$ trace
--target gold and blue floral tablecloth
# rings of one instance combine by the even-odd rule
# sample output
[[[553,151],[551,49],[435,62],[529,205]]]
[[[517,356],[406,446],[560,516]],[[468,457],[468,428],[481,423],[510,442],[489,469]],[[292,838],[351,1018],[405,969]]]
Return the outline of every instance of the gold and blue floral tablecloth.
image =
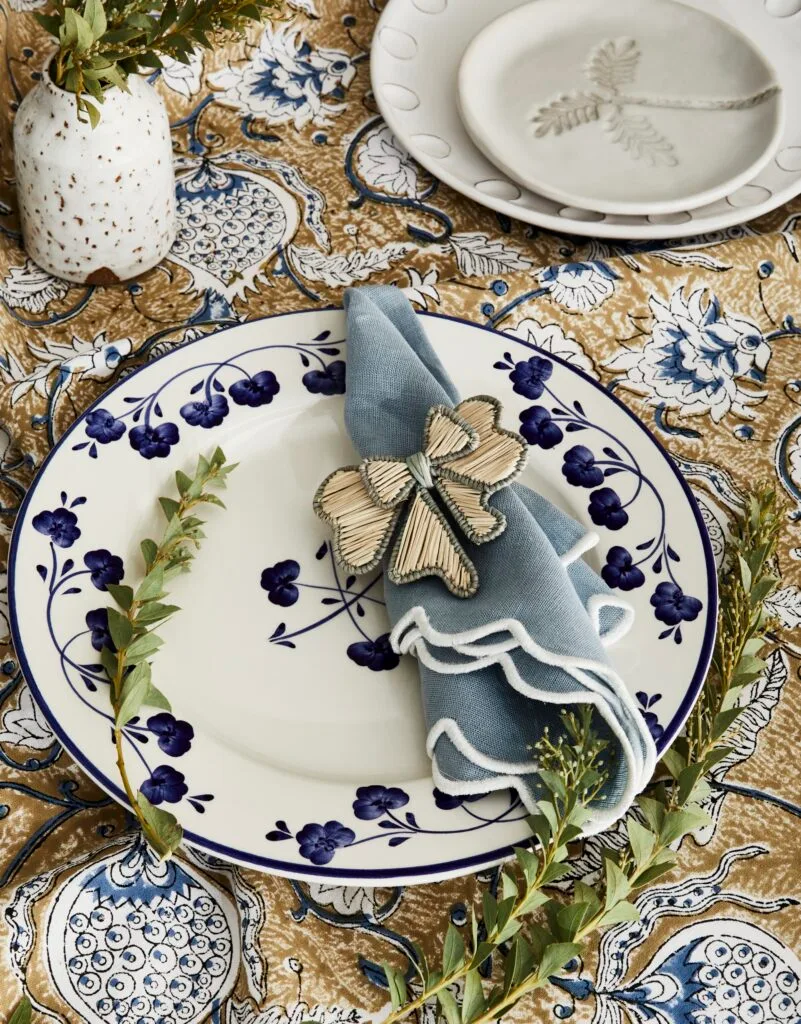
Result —
[[[756,681],[732,753],[714,769],[709,807],[713,823],[683,843],[679,868],[641,898],[642,921],[615,928],[572,964],[565,983],[514,1009],[514,1021],[661,1022],[665,1024],[792,1024],[801,1018],[801,688],[798,645],[801,614],[801,244],[794,204],[747,226],[658,250],[550,235],[495,215],[441,186],[406,156],[377,114],[369,85],[368,49],[378,12],[371,0],[295,0],[286,21],[185,67],[168,65],[157,81],[173,121],[180,232],[169,259],[139,280],[114,289],[68,285],[26,261],[15,220],[10,135],[15,106],[42,66],[45,43],[29,14],[41,0],[0,0],[0,553],[4,559],[16,509],[37,467],[72,420],[121,374],[199,335],[264,314],[339,303],[343,287],[367,281],[397,284],[418,308],[447,313],[513,333],[578,365],[626,402],[671,451],[697,496],[718,559],[724,556],[727,523],[753,481],[771,477],[788,504],[778,567],[782,583],[771,604],[778,625],[765,676]],[[458,924],[493,873],[418,887],[373,889],[289,882],[191,855],[164,871],[142,862],[130,821],[63,753],[22,680],[8,634],[2,574],[0,689],[0,1020],[28,993],[42,1020],[102,1022],[213,1021],[222,1024],[361,1024],[388,1007],[377,964],[386,959],[401,964],[415,940],[433,948],[448,918]],[[597,878],[601,844],[620,844],[618,829],[588,841],[571,866],[571,877]],[[166,988],[158,973],[133,960],[145,948],[155,963],[180,955],[184,978]],[[145,939],[132,954],[125,928],[139,928]],[[147,890],[149,903],[130,902],[131,881]]]

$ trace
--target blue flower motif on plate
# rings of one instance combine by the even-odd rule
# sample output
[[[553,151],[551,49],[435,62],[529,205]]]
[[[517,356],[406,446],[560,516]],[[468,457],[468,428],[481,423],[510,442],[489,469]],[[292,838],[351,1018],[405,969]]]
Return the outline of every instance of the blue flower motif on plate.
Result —
[[[111,638],[108,620],[108,612],[106,608],[100,608],[89,611],[86,615],[85,620],[86,624],[90,631],[90,639],[92,646],[95,650],[100,651],[105,647],[113,651],[115,647]]]
[[[610,530],[618,530],[622,528],[628,523],[629,517],[622,504],[620,497],[614,489],[607,487],[603,487],[591,493],[588,509],[591,519],[596,525],[603,526]]]
[[[77,516],[71,510],[64,508],[59,508],[53,511],[42,511],[32,518],[32,524],[34,529],[50,538],[54,545],[63,548],[69,548],[81,535],[81,531],[77,524]]]
[[[596,463],[595,457],[592,451],[584,445],[576,445],[564,453],[563,460],[562,473],[571,485],[585,487],[596,487],[602,483],[604,479],[603,470]]]
[[[655,615],[658,620],[670,626],[675,626],[684,621],[692,621],[696,619],[702,608],[701,600],[689,595],[685,595],[681,587],[672,582],[663,582],[658,584],[651,598],[651,604],[655,610]]]
[[[157,737],[158,747],[166,754],[177,757],[186,753],[191,748],[191,742],[194,737],[194,729],[188,722],[176,719],[170,712],[161,712],[148,718],[146,724],[149,731]]]
[[[120,439],[126,431],[124,423],[107,410],[101,408],[89,412],[86,417],[86,435],[102,444],[110,443]]]
[[[395,810],[409,803],[409,796],[405,791],[397,787],[389,787],[382,785],[360,786],[356,791],[356,798],[353,803],[353,811],[355,816],[362,820],[373,820],[379,818],[389,810]]]
[[[116,585],[120,583],[124,575],[124,568],[122,559],[105,549],[96,549],[86,553],[84,557],[84,564],[90,571],[90,579],[94,586],[101,591],[106,591],[108,584]]]
[[[633,561],[633,556],[626,548],[617,545],[610,548],[607,553],[606,562],[601,571],[602,578],[610,588],[617,588],[623,591],[631,591],[644,585],[645,577],[641,569]]]
[[[188,792],[184,774],[169,765],[160,765],[153,770],[150,777],[142,783],[140,789],[153,806],[157,806],[163,802],[178,803]]]
[[[318,866],[327,864],[331,861],[337,849],[350,845],[356,838],[354,831],[337,821],[333,820],[324,824],[310,823],[305,825],[298,833],[296,837],[299,845],[299,851],[302,856]]]
[[[316,369],[308,371],[302,378],[302,382],[309,392],[329,396],[345,393],[346,381],[346,363],[342,360],[333,360],[323,369]]]
[[[520,432],[529,444],[548,450],[561,443],[564,435],[561,429],[553,419],[549,411],[544,406],[534,406],[520,413],[519,418],[521,422]]]
[[[227,400],[223,395],[214,394],[207,401],[199,400],[193,400],[180,407],[180,414],[188,424],[205,428],[212,428],[220,425],[229,412],[229,406]]]
[[[281,388],[274,373],[268,370],[263,370],[250,377],[234,382],[229,389],[229,393],[236,404],[253,408],[270,403]]]
[[[513,383],[515,392],[529,399],[539,399],[543,393],[546,383],[550,378],[553,372],[553,365],[551,361],[537,356],[532,356],[528,360],[517,362],[509,376]]]
[[[300,574],[300,564],[293,559],[285,559],[262,571],[260,586],[267,592],[269,601],[274,604],[284,607],[292,606],[298,599],[299,595],[298,587],[293,584]]]
[[[175,424],[167,422],[154,427],[147,425],[140,425],[132,428],[129,434],[129,440],[132,448],[147,459],[168,457],[171,447],[177,444],[180,438],[178,429]]]
[[[347,656],[359,666],[366,667],[375,672],[394,669],[398,666],[400,659],[399,655],[393,650],[390,642],[389,633],[385,633],[375,639],[356,642],[347,647]]]
[[[658,693],[650,696],[643,691],[638,691],[635,695],[639,704],[641,705],[641,713],[645,721],[649,731],[655,743],[659,743],[664,733],[664,727],[659,723],[658,714],[650,709],[662,699],[662,694]]]

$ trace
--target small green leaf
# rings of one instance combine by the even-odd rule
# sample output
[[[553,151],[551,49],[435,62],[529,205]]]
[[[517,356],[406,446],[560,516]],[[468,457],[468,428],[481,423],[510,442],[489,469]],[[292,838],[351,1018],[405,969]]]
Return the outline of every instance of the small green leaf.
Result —
[[[564,782],[560,775],[554,771],[539,769],[538,774],[547,787],[556,795],[564,799],[567,797],[567,790]]]
[[[504,962],[504,976],[503,991],[505,995],[519,984],[522,980],[530,975],[534,965],[534,961],[531,946],[523,936],[519,935],[514,940],[510,950]]]
[[[648,861],[653,851],[657,837],[651,830],[646,828],[631,815],[626,822],[626,826],[629,842],[636,864],[640,866]]]
[[[605,906],[607,910],[622,900],[626,898],[630,891],[630,884],[628,879],[620,867],[610,859],[605,860],[606,886],[606,893]]]
[[[670,748],[662,754],[662,762],[670,774],[672,778],[677,779],[681,771],[685,768],[687,763],[686,758],[682,757],[675,748]]]
[[[752,576],[751,570],[742,555],[737,554],[743,588],[746,594],[751,590]]]
[[[476,968],[466,973],[461,1013],[463,1024],[468,1024],[484,1012],[486,1005],[480,974]]]
[[[514,851],[516,857],[524,876],[527,886],[531,886],[536,878],[539,868],[539,859],[536,853],[528,849],[520,847],[516,847]]]
[[[112,640],[116,648],[120,650],[127,647],[133,637],[133,628],[128,618],[115,608],[108,607],[107,610],[109,630]]]
[[[150,667],[146,662],[136,666],[136,668],[126,676],[122,686],[118,711],[116,717],[117,728],[123,728],[133,717],[137,715],[148,693],[150,685]]]
[[[101,119],[101,115],[99,109],[94,104],[84,100],[81,106],[88,116],[91,127],[95,129],[98,125]]]
[[[712,734],[712,739],[716,740],[723,736],[724,734],[731,726],[744,709],[740,707],[735,707],[727,710],[718,712],[713,721]]]
[[[444,944],[442,960],[442,970],[444,978],[450,976],[464,963],[465,948],[462,936],[453,924],[449,924]]]
[[[443,1015],[447,1024],[461,1024],[461,1017],[458,1005],[452,993],[447,989],[441,989],[437,994],[437,1000]]]
[[[100,660],[109,678],[113,680],[116,676],[118,668],[118,663],[117,654],[104,646],[100,652]]]
[[[568,940],[573,939],[586,920],[591,916],[589,905],[582,903],[572,903],[562,907],[556,912],[555,919],[559,937]]]
[[[143,702],[146,706],[156,707],[166,711],[171,711],[171,705],[167,697],[156,687],[151,683],[148,688],[146,696]]]
[[[183,831],[174,815],[158,807],[153,806],[145,795],[139,790],[136,798],[141,815],[158,841],[156,845],[156,851],[162,859],[168,857],[180,846],[183,836]]]
[[[555,972],[561,970],[568,961],[581,952],[581,946],[570,942],[565,943],[553,943],[545,947],[541,957],[538,972],[540,978],[548,978]]]
[[[552,834],[556,833],[559,827],[559,821],[556,809],[553,804],[545,800],[539,800],[537,805],[549,824]]]
[[[158,548],[156,544],[153,540],[148,538],[143,540],[140,545],[140,550],[147,567],[148,569],[158,555]]]
[[[406,1002],[407,994],[405,979],[403,973],[385,961],[382,964],[387,981],[393,1008],[397,1010]]]
[[[8,1024],[30,1024],[32,1017],[32,1005],[26,994],[20,1001],[9,1019]]]
[[[93,40],[98,40],[102,38],[107,28],[107,21],[105,12],[103,6],[102,0],[86,0],[84,8],[83,16],[90,28],[92,34]]]
[[[683,769],[679,775],[677,780],[678,784],[678,798],[680,804],[686,804],[689,800],[697,784],[701,779],[705,772],[705,765],[701,763],[689,765]]]
[[[482,895],[482,906],[484,923],[489,935],[494,931],[497,918],[497,902],[489,891],[485,891]]]
[[[672,870],[676,862],[674,861],[660,864],[655,864],[637,874],[633,880],[633,887],[637,888],[641,888],[646,885]]]
[[[165,517],[168,522],[180,511],[180,503],[172,498],[166,497],[159,497],[159,502]]]
[[[151,632],[137,637],[131,644],[126,653],[126,661],[132,665],[151,655],[163,644],[163,640]]]
[[[146,625],[154,623],[163,619],[171,615],[180,610],[178,606],[166,604],[154,601],[149,601],[142,606],[138,612],[135,620],[138,625]]]
[[[543,850],[547,849],[549,845],[552,832],[547,818],[541,814],[529,815],[526,820],[533,833],[536,835],[540,842]]]
[[[147,574],[140,585],[137,589],[134,596],[137,602],[144,602],[161,596],[164,584],[164,570],[162,566],[158,565]]]
[[[552,863],[544,870],[542,877],[542,885],[544,886],[562,877],[570,871],[569,865],[562,863]]]
[[[604,927],[626,921],[635,921],[640,919],[640,912],[634,904],[625,900],[618,903],[605,912],[599,922],[599,927]]]
[[[122,585],[106,584],[106,588],[108,592],[120,607],[127,611],[130,608],[133,601],[133,591],[131,587]]]
[[[573,893],[575,902],[587,904],[591,911],[591,916],[595,914],[600,908],[600,899],[593,888],[580,881],[574,882],[574,889]]]
[[[664,803],[654,799],[640,795],[636,801],[651,828],[656,832],[660,831],[665,812]]]
[[[518,894],[518,886],[516,881],[505,871],[501,875],[501,889],[504,899],[509,898],[516,898]]]
[[[33,13],[35,18],[49,34],[57,38],[59,37],[59,31],[61,23],[57,16],[44,14],[37,11]]]
[[[521,904],[519,910],[521,914],[529,914],[547,902],[549,897],[540,889],[534,889],[526,895]]]
[[[661,845],[667,846],[697,828],[703,827],[709,824],[711,820],[708,814],[698,809],[687,808],[668,812],[665,816],[659,838]]]
[[[186,494],[192,482],[191,478],[187,474],[179,470],[175,474],[176,487],[179,493],[183,496]]]
[[[419,944],[412,940],[411,944],[416,955],[416,959],[412,960],[412,964],[416,972],[419,976],[425,987],[427,984],[429,976],[429,971],[427,959],[423,950]]]

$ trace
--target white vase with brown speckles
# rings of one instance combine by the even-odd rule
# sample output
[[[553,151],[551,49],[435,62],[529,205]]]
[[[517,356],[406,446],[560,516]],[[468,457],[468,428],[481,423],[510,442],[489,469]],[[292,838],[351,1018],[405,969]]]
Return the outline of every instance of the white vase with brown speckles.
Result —
[[[114,87],[106,91],[99,125],[94,129],[78,120],[74,95],[57,87],[46,72],[40,82],[25,96],[15,117],[14,138],[17,194],[25,248],[32,259],[47,272],[75,283],[106,284],[132,279],[154,266],[167,254],[175,235],[175,187],[169,124],[164,102],[143,78],[130,76],[128,93]]]

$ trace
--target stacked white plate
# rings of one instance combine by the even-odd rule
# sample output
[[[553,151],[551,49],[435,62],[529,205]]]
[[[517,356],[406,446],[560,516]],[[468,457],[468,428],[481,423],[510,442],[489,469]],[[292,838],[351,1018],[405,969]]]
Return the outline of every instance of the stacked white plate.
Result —
[[[801,191],[801,66],[795,57],[801,45],[801,0],[697,0],[689,5],[669,0],[493,0],[391,0],[377,27],[372,50],[372,82],[379,108],[397,139],[427,170],[460,192],[503,214],[557,231],[614,238],[657,239],[719,230],[772,210]]]

